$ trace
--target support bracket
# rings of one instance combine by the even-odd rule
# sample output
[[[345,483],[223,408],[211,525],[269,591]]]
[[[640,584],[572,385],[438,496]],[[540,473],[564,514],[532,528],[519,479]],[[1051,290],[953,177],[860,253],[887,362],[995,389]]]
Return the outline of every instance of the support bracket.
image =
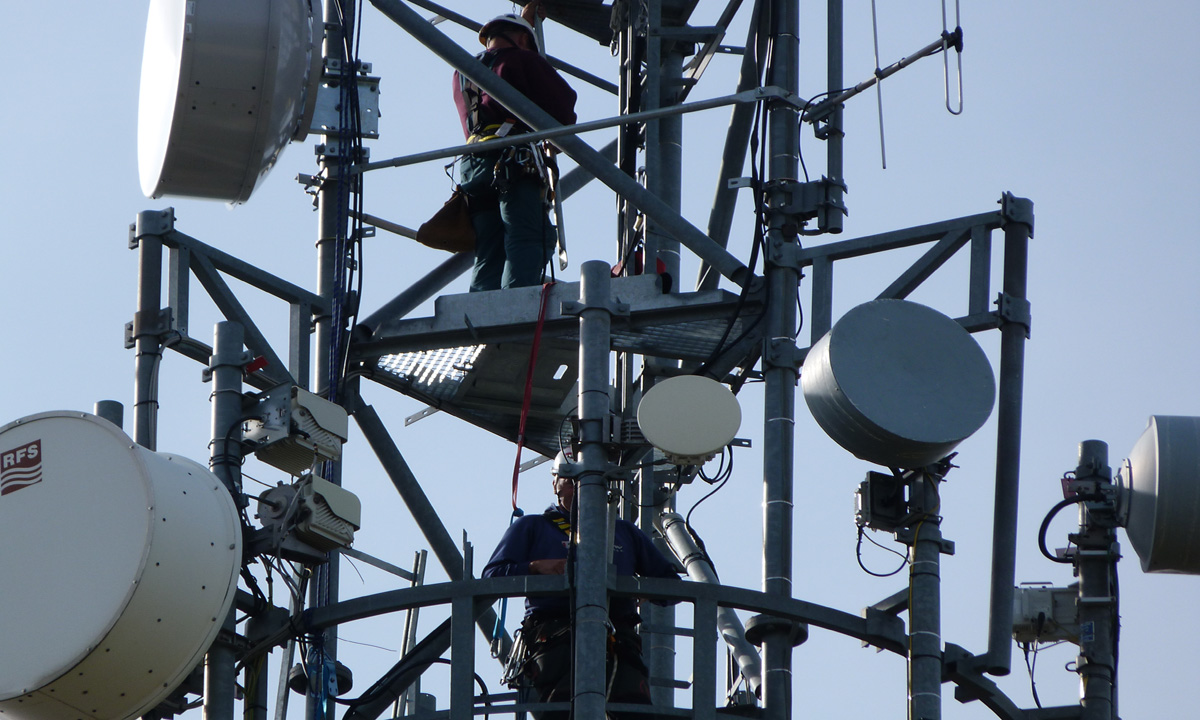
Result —
[[[1012,323],[1024,326],[1026,339],[1030,337],[1031,327],[1031,305],[1027,299],[1013,296],[1002,292],[997,295],[995,303],[997,310],[993,313],[1000,321],[1001,326]]]
[[[564,301],[561,305],[561,314],[564,316],[578,316],[585,310],[598,308],[607,310],[612,316],[625,317],[629,317],[631,309],[629,304],[615,300],[611,300],[603,305],[587,305],[580,301]]]
[[[823,176],[820,180],[801,183],[793,180],[772,181],[766,185],[768,203],[771,210],[784,213],[794,218],[799,226],[812,219],[818,219],[820,228],[828,226],[827,219],[831,213],[848,214],[845,204],[839,199],[849,190],[844,181],[834,180]]]
[[[764,367],[786,368],[796,373],[798,377],[800,367],[803,363],[804,353],[802,353],[793,340],[786,338],[770,338],[764,342],[762,360]]]
[[[1001,208],[1001,228],[1011,223],[1022,224],[1029,228],[1029,235],[1032,239],[1034,233],[1034,216],[1033,203],[1030,199],[1017,197],[1009,192],[1005,192],[1000,200]]]
[[[163,235],[174,231],[175,216],[173,206],[159,211],[142,211],[137,214],[136,221],[129,226],[129,249],[137,249],[140,238],[149,235]]]

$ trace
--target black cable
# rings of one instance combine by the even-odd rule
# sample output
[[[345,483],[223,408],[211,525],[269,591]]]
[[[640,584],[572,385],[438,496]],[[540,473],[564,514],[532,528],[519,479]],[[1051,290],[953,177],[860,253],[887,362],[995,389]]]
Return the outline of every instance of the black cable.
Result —
[[[1055,504],[1047,514],[1041,523],[1038,534],[1038,547],[1045,558],[1060,564],[1073,564],[1073,560],[1069,558],[1061,558],[1049,552],[1046,546],[1046,536],[1049,526],[1056,514],[1066,507],[1093,499],[1093,496],[1078,495],[1064,499]]]
[[[864,527],[858,527],[858,535],[856,547],[856,559],[859,566],[863,571],[872,576],[882,578],[894,576],[900,572],[907,566],[909,561],[907,556],[881,544],[866,535]],[[885,573],[879,573],[871,570],[866,567],[863,561],[862,554],[862,543],[864,538],[875,545],[902,558],[902,562],[899,567],[892,571]]]
[[[1026,665],[1029,673],[1031,694],[1037,708],[1041,709],[1042,707],[1036,686],[1035,675],[1036,660],[1038,649],[1035,641],[1033,648],[1032,661],[1030,655],[1030,643],[1019,643],[1023,651]]]
[[[685,517],[685,526],[690,526],[690,518],[692,514],[700,504],[722,489],[729,480],[732,473],[731,473],[708,493],[698,500],[689,510]]]

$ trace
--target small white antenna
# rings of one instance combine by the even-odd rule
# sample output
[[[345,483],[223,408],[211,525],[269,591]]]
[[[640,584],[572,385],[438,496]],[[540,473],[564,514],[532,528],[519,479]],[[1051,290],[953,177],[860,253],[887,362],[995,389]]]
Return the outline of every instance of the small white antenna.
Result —
[[[945,96],[946,108],[952,115],[960,115],[963,111],[963,90],[962,67],[962,33],[959,0],[955,0],[955,29],[952,34],[947,28],[946,0],[942,0],[942,17],[943,21],[942,44],[942,51],[944,62]],[[956,50],[957,70],[957,110],[951,106],[950,93],[950,65],[947,51],[952,47]]]

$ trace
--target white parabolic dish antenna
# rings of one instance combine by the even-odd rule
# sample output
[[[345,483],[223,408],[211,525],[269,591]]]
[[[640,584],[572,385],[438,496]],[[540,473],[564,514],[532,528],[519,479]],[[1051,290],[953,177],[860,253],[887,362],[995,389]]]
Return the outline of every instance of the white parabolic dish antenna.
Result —
[[[952,319],[924,305],[897,299],[880,299],[851,308],[812,348],[804,362],[801,380],[802,391],[815,420],[832,439],[859,458],[888,467],[919,468],[942,459],[987,421],[995,402],[995,382],[987,357],[968,332]]]
[[[647,441],[664,453],[671,461],[680,464],[701,464],[731,442],[740,428],[741,412],[737,399],[725,385],[706,377],[689,375],[666,379],[654,385],[645,395],[638,406],[637,419],[640,428]]]
[[[0,428],[0,617],[0,716],[22,720],[113,720],[140,717],[167,696],[195,668],[218,633],[234,599],[241,562],[241,526],[233,499],[217,478],[199,463],[144,449],[109,422],[85,413],[52,412],[31,416]]]
[[[176,195],[244,202],[273,166],[288,141],[303,139],[308,133],[321,75],[322,25],[308,0],[151,0],[144,44],[138,112],[138,160],[141,189],[148,198]]]
[[[1149,426],[1139,439],[1119,472],[1118,482],[1122,489],[1123,523],[1131,544],[1140,558],[1143,571],[1200,574],[1200,417],[1156,416],[1150,417]]]

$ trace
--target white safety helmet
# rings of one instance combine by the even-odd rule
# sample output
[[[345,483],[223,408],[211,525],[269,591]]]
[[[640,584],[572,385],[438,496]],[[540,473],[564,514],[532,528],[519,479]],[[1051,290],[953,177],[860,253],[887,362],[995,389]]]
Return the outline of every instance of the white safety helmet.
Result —
[[[565,474],[570,475],[575,466],[575,462],[568,456],[560,450],[553,461],[552,474],[557,477],[561,474]]]
[[[479,42],[486,46],[489,37],[502,29],[496,26],[507,24],[521,29],[528,33],[532,40],[535,49],[540,50],[536,33],[530,23],[518,14],[509,13],[497,16],[483,25],[479,33]]]

